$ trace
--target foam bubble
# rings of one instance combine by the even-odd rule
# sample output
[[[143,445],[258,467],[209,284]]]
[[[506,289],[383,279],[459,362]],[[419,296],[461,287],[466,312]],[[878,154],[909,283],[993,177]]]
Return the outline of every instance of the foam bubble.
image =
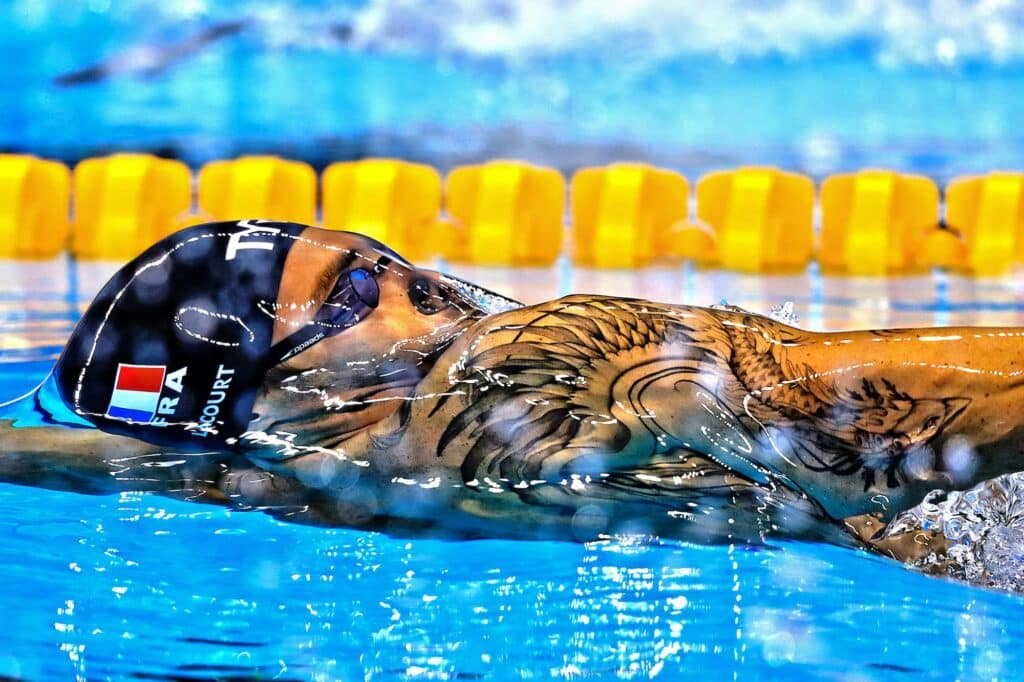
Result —
[[[607,530],[608,521],[607,514],[598,505],[586,505],[579,508],[574,514],[571,522],[573,535],[577,540],[584,541],[594,540]]]

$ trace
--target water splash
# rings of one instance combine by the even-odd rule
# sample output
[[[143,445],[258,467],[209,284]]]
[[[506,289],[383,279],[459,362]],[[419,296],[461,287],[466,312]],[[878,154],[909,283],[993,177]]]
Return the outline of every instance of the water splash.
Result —
[[[785,301],[771,307],[767,313],[767,317],[784,324],[792,326],[798,326],[800,322],[800,318],[795,311],[795,307],[793,301]],[[711,309],[754,315],[758,314],[746,308],[731,304],[727,299],[723,297],[716,303],[709,305]]]
[[[710,309],[749,314],[756,314],[745,308],[730,303],[728,299],[722,296],[719,301],[708,306]]]
[[[913,562],[915,566],[930,573],[950,576],[976,584],[1020,592],[1024,591],[1024,472],[1001,476],[963,492],[933,491],[917,506],[897,516],[887,527],[884,536],[889,538],[918,533],[938,534],[945,537],[946,551],[933,552]]]
[[[442,280],[465,298],[476,305],[487,314],[495,314],[521,308],[523,304],[469,282],[450,275],[443,275]]]
[[[769,317],[786,325],[795,326],[799,325],[800,320],[794,309],[794,303],[791,301],[785,301],[774,306],[769,311]]]

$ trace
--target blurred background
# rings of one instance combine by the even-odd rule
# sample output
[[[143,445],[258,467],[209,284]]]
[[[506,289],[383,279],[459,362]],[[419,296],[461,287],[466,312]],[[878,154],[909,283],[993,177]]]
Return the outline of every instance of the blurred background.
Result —
[[[570,170],[586,164],[623,160],[649,161],[692,173],[739,164],[770,163],[816,176],[873,165],[922,172],[944,182],[954,174],[1020,166],[1024,149],[1024,7],[1007,0],[733,0],[667,3],[656,0],[451,0],[233,1],[13,0],[0,4],[0,93],[0,150],[38,154],[70,161],[118,150],[151,151],[193,164],[244,153],[275,153],[323,166],[332,161],[384,155],[429,162],[439,167],[509,156]]]

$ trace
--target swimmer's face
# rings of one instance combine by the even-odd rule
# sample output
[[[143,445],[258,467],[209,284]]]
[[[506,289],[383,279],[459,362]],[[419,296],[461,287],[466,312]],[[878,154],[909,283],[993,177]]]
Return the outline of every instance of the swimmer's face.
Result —
[[[471,323],[488,312],[435,272],[417,268],[380,243],[358,234],[307,228],[290,251],[285,265],[276,304],[273,343],[290,347],[295,336],[294,352],[270,371],[255,410],[259,418],[252,428],[268,429],[272,422],[305,423],[305,432],[353,427],[350,423],[339,425],[342,415],[360,415],[360,423],[381,418],[392,411],[432,367],[440,353]],[[310,343],[310,326],[324,333],[324,337]]]
[[[273,340],[276,344],[311,325],[324,333],[325,338],[309,345],[284,362],[284,366],[298,371],[381,358],[395,350],[413,349],[426,354],[449,332],[458,332],[464,322],[482,317],[485,313],[471,301],[462,296],[436,272],[417,268],[381,243],[359,234],[308,228],[291,250],[285,265],[277,301]]]

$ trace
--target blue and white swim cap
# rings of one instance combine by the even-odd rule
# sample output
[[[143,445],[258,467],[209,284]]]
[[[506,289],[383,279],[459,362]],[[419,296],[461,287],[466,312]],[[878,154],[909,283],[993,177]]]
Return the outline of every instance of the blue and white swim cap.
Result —
[[[286,258],[306,225],[271,221],[244,221],[207,224],[188,228],[163,239],[120,270],[102,289],[77,325],[54,371],[59,393],[69,408],[104,431],[129,436],[154,444],[199,450],[233,447],[249,423],[259,387],[268,367],[325,337],[319,327],[310,326],[276,345],[272,345],[275,306]]]

